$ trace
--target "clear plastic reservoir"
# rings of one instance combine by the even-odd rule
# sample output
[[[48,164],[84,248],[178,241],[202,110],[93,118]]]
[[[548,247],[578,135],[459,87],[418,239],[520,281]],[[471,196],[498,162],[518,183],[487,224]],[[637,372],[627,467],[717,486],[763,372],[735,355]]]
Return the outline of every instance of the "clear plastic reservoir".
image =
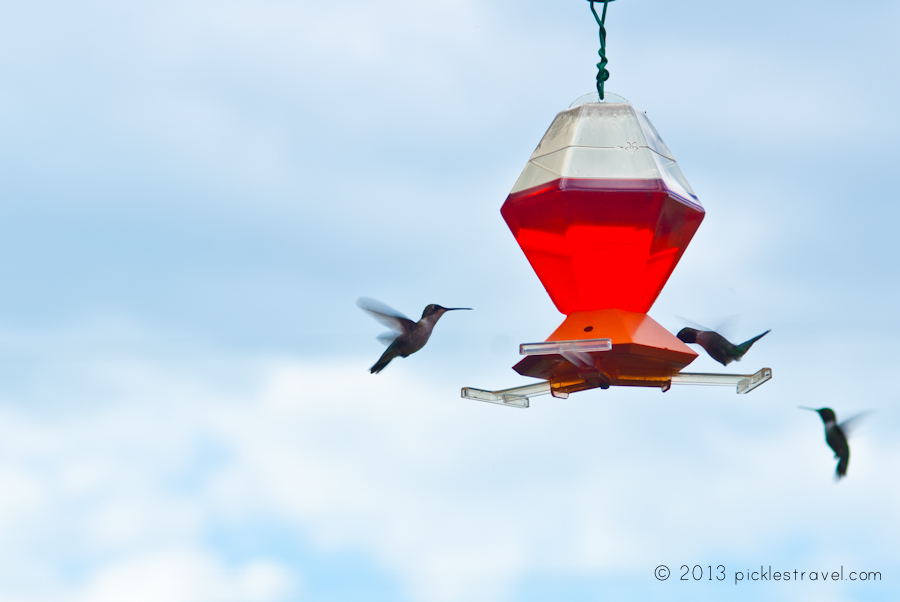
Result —
[[[579,102],[558,114],[530,159],[500,211],[519,244],[559,310],[565,314],[583,310],[618,309],[646,313],[652,305],[706,214],[672,155],[645,114],[620,97],[608,93],[606,102]]]

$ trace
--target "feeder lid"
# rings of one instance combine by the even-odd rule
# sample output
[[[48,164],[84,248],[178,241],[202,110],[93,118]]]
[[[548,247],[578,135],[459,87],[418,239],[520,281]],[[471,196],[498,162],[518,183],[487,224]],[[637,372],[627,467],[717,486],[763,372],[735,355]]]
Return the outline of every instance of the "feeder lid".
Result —
[[[604,96],[604,100],[600,101],[598,92],[592,92],[581,96],[574,101],[569,106],[569,108],[573,108],[582,104],[589,103],[620,103],[631,104],[628,100],[621,96],[610,92],[605,92]]]
[[[608,92],[601,103],[596,92],[578,98],[570,108],[559,113],[537,147],[511,192],[515,193],[562,178],[637,180],[662,180],[670,191],[687,203],[701,208],[700,203],[677,164],[674,157],[644,112],[634,107],[625,98]]]

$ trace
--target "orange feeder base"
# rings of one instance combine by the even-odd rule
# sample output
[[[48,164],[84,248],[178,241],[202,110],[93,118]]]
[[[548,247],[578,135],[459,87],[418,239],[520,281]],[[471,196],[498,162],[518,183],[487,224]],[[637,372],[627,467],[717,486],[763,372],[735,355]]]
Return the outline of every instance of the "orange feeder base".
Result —
[[[513,367],[521,375],[549,380],[554,391],[569,393],[600,387],[604,389],[613,386],[667,387],[673,375],[679,372],[696,358],[697,354],[646,314],[615,309],[572,312],[546,341],[551,342],[596,339],[611,339],[612,351],[588,352],[575,362],[558,354],[528,356]]]

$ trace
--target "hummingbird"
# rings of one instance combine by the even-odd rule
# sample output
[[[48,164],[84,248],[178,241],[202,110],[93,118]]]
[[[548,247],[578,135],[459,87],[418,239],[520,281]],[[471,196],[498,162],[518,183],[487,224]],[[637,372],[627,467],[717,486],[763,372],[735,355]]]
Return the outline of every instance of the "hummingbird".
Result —
[[[424,310],[421,318],[418,322],[414,322],[399,312],[373,299],[367,298],[360,298],[357,302],[358,306],[393,331],[377,336],[378,339],[389,346],[379,359],[370,369],[370,373],[375,374],[381,371],[396,357],[406,357],[422,349],[429,339],[436,323],[445,312],[460,310],[471,310],[471,308],[446,308],[436,304],[429,304]]]
[[[836,416],[834,412],[831,408],[826,408],[817,409],[799,406],[802,409],[813,411],[817,412],[823,421],[825,429],[826,442],[833,451],[838,461],[836,469],[836,477],[838,480],[846,475],[849,462],[850,452],[847,437],[850,424],[855,420],[859,418],[862,414],[854,416],[840,424],[836,423]]]
[[[769,330],[739,345],[735,345],[716,332],[708,330],[699,330],[694,328],[686,327],[678,331],[677,338],[686,343],[699,344],[715,360],[725,366],[734,361],[740,361],[754,343],[772,330]]]

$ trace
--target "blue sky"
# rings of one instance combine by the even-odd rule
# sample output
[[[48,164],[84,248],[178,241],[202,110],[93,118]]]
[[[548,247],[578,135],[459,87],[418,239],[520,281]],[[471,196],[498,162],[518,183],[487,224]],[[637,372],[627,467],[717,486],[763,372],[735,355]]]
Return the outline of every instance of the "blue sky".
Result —
[[[775,379],[747,397],[719,388],[589,391],[565,401],[539,397],[526,412],[458,399],[460,386],[514,387],[518,343],[542,340],[562,321],[500,217],[499,208],[554,115],[593,87],[598,41],[587,2],[449,0],[445,2],[174,1],[87,2],[0,3],[0,318],[0,601],[292,601],[527,602],[550,599],[873,601],[897,599],[900,488],[895,346],[900,335],[896,185],[899,3],[789,0],[774,6],[698,1],[618,0],[608,8],[609,89],[648,112],[707,211],[707,217],[650,314],[673,332],[683,325],[677,315],[715,325],[736,314],[725,334],[741,340],[772,328],[737,368],[773,367]],[[444,317],[427,349],[373,376],[366,371],[381,351],[378,326],[353,304],[365,294],[416,317],[427,303],[476,308]],[[848,479],[835,485],[819,419],[796,405],[831,406],[841,417],[872,410],[855,438]],[[881,583],[732,583],[735,570],[881,570]],[[721,565],[729,576],[723,583],[679,583],[680,565]],[[690,369],[717,372],[719,365],[701,356]],[[652,576],[661,563],[674,573],[664,584]]]

